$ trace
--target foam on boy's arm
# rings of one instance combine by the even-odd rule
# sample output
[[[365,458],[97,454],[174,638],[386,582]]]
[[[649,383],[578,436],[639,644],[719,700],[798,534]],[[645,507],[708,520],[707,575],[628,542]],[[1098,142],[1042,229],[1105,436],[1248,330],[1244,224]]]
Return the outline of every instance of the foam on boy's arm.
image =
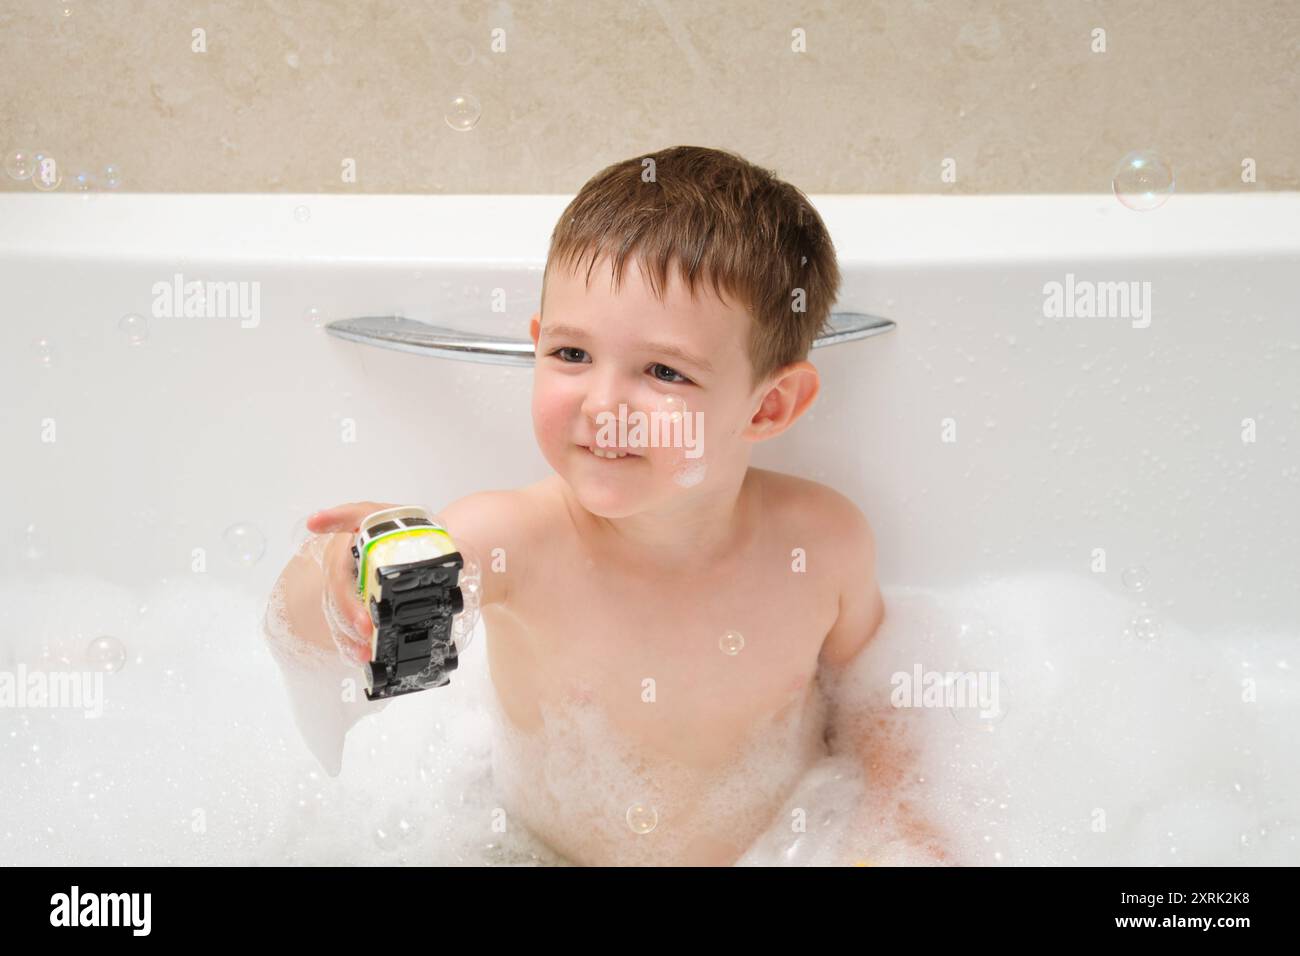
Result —
[[[879,681],[881,676],[869,648],[873,647],[885,621],[885,608],[882,595],[874,576],[874,555],[867,557],[862,546],[858,546],[858,555],[847,559],[838,617],[823,642],[819,657],[819,678],[828,703],[827,722],[827,741],[835,751],[851,750],[857,752],[866,733],[863,722],[868,719],[867,712],[880,708]]]
[[[388,701],[369,701],[364,694],[364,676],[359,667],[345,663],[332,643],[326,648],[317,632],[324,624],[318,609],[315,615],[306,613],[305,608],[320,602],[310,591],[320,592],[318,578],[309,574],[314,567],[319,572],[319,557],[313,554],[313,542],[308,542],[286,569],[271,592],[263,619],[263,634],[284,679],[295,721],[306,745],[330,776],[340,773],[346,732],[361,718],[383,708]]]

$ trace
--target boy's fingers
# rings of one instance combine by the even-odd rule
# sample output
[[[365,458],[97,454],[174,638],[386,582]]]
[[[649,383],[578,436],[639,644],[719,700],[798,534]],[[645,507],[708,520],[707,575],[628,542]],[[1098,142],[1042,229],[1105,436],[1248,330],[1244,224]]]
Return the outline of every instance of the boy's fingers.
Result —
[[[324,589],[325,607],[336,641],[344,641],[368,659],[369,651],[369,641],[368,630],[358,627],[359,604],[356,600],[349,548],[350,535],[342,534],[331,535],[327,546],[324,573]]]
[[[369,511],[362,510],[360,505],[344,505],[323,509],[308,517],[307,522],[307,529],[318,534],[325,533],[355,531],[361,520]]]
[[[334,507],[323,509],[309,516],[307,520],[307,528],[314,533],[345,532],[356,532],[362,519],[367,515],[391,506],[371,501],[362,501],[339,505]]]
[[[325,555],[325,587],[337,630],[363,660],[370,660],[370,638],[373,627],[368,611],[356,597],[355,563],[351,553],[353,537],[365,516],[395,505],[371,501],[359,501],[321,510],[307,517],[307,529],[316,534],[331,534]]]
[[[347,659],[362,663],[370,659],[370,648],[368,640],[364,640],[357,634],[351,621],[345,616],[347,612],[340,610],[331,592],[327,592],[323,601],[332,636],[341,653]]]
[[[368,613],[356,598],[356,586],[354,562],[350,552],[351,538],[346,534],[336,534],[331,541],[328,552],[328,579],[327,584],[336,608],[355,632],[354,639],[368,642],[371,624]]]

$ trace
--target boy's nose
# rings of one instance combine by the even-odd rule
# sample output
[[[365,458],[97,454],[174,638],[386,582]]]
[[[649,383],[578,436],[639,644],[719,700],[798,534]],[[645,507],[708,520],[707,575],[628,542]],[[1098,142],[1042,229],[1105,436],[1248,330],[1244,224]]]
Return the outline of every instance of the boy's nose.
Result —
[[[607,379],[598,384],[594,384],[587,392],[582,405],[582,411],[586,418],[594,424],[598,424],[597,416],[605,412],[617,417],[620,404],[627,405],[629,412],[633,406],[628,395],[628,390],[615,381]]]

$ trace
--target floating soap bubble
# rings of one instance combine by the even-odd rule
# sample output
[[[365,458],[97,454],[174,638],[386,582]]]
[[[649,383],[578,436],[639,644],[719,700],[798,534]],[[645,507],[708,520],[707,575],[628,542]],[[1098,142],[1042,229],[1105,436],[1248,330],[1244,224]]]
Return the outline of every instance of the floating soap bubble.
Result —
[[[655,443],[676,449],[672,459],[674,463],[674,479],[678,484],[687,487],[697,484],[703,479],[704,472],[702,451],[703,439],[700,415],[692,415],[685,399],[679,394],[665,394],[657,397],[652,420],[652,431]]]
[[[228,527],[222,536],[229,556],[234,562],[249,568],[260,560],[265,550],[265,537],[251,524],[239,523]]]
[[[688,412],[688,407],[684,398],[676,394],[665,394],[659,396],[656,402],[656,410],[671,424],[674,434],[684,424],[685,416]]]
[[[1145,641],[1155,640],[1159,635],[1159,623],[1155,616],[1144,610],[1134,616],[1129,625],[1128,632],[1131,637]]]
[[[1124,206],[1137,211],[1151,211],[1164,204],[1174,191],[1175,183],[1173,170],[1157,153],[1148,150],[1130,152],[1122,159],[1113,177],[1112,185],[1115,196]]]
[[[686,401],[682,396],[669,393],[657,397],[651,423],[652,443],[675,449],[672,473],[674,482],[682,487],[693,487],[703,481],[706,473],[704,457],[696,452],[701,448],[702,437],[697,419],[692,418]]]
[[[739,654],[743,648],[745,642],[742,634],[739,631],[729,630],[719,639],[719,646],[722,651],[730,656],[735,656]]]
[[[94,174],[85,170],[80,170],[72,177],[71,184],[73,189],[77,191],[84,192],[92,191],[95,188],[96,182]]]
[[[55,352],[48,340],[42,337],[33,341],[33,348],[36,354],[38,363],[43,367],[49,368],[55,364]]]
[[[315,328],[320,329],[325,323],[325,317],[322,310],[314,306],[311,306],[303,311],[303,320]]]
[[[453,129],[459,131],[469,131],[475,127],[481,116],[481,106],[477,98],[468,94],[454,96],[448,105],[445,117],[447,124]]]
[[[33,156],[34,165],[32,175],[32,184],[40,191],[51,191],[56,189],[62,184],[62,174],[60,165],[54,157],[44,152],[38,152]]]
[[[299,551],[305,542],[314,537],[313,533],[307,528],[307,516],[296,519],[289,532],[291,544],[295,552]]]
[[[310,220],[311,216],[311,210],[305,205],[300,205],[295,207],[293,214],[295,220],[300,223],[304,223]]]
[[[148,339],[148,322],[142,315],[132,313],[124,316],[119,320],[118,329],[124,334],[131,345],[141,345]]]
[[[112,190],[118,188],[121,183],[121,177],[119,168],[115,165],[109,165],[104,167],[101,177],[101,181],[104,188]]]
[[[5,170],[11,179],[22,181],[29,179],[32,175],[34,170],[34,163],[32,155],[28,150],[18,149],[8,153],[5,158]]]
[[[104,635],[93,640],[87,647],[85,655],[87,664],[93,669],[106,672],[116,672],[121,670],[125,664],[127,656],[126,649],[120,640],[110,635]]]
[[[1144,591],[1149,583],[1149,573],[1145,567],[1135,566],[1125,569],[1121,574],[1121,582],[1127,590],[1138,592]]]
[[[657,812],[654,807],[639,803],[635,803],[627,808],[626,819],[629,826],[636,834],[645,834],[654,830],[657,825],[658,819]]]
[[[458,38],[449,42],[447,46],[447,54],[458,66],[468,66],[474,58],[474,48],[465,38]]]

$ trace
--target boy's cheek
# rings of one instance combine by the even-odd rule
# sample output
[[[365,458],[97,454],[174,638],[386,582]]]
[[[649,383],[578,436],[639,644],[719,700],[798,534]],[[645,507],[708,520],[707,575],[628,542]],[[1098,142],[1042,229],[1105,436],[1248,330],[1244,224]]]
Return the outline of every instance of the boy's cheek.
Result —
[[[570,440],[573,427],[566,403],[562,396],[534,392],[532,411],[535,432],[538,442],[544,446],[567,444]]]

